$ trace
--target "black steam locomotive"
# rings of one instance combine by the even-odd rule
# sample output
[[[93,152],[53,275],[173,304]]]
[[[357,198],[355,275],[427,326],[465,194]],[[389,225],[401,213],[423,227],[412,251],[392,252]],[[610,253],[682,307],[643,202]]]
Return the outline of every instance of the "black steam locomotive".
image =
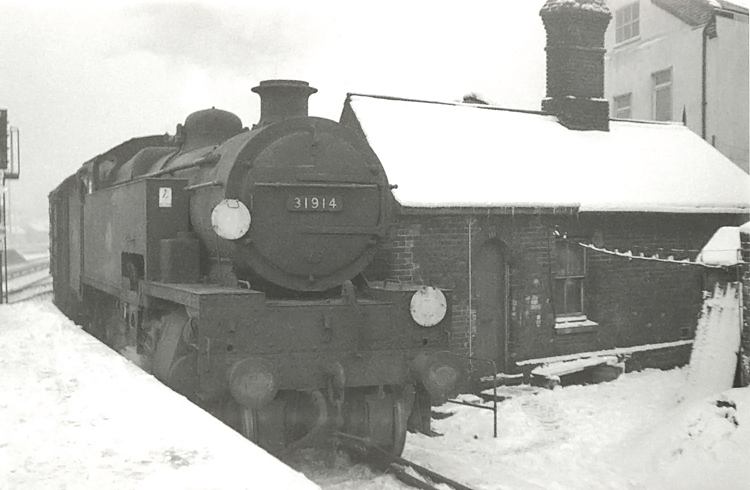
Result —
[[[60,310],[115,350],[129,356],[167,385],[271,452],[318,441],[338,432],[357,436],[397,455],[403,450],[407,429],[429,431],[430,407],[452,395],[460,378],[460,364],[447,352],[450,315],[443,292],[431,287],[369,281],[363,273],[385,238],[395,210],[388,180],[378,159],[365,140],[340,123],[307,115],[308,97],[317,91],[305,82],[273,79],[252,89],[261,96],[261,120],[249,131],[234,114],[213,108],[190,114],[173,136],[150,136],[131,139],[87,162],[50,194],[51,256],[55,301]]]

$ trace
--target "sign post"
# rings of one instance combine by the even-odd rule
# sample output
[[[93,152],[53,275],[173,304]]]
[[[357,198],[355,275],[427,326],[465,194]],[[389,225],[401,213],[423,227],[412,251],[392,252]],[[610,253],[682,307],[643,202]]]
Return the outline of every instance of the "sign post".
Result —
[[[18,128],[8,126],[8,109],[0,109],[0,238],[1,242],[0,247],[0,303],[8,303],[7,248],[8,218],[10,214],[8,210],[9,203],[8,192],[5,181],[18,179],[20,175],[20,134]]]

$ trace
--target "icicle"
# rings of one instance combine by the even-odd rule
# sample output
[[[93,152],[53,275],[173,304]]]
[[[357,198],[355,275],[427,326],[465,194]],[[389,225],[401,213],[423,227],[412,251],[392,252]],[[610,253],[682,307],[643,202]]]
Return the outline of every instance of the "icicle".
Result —
[[[635,259],[675,263],[682,265],[692,265],[715,268],[719,268],[722,266],[716,266],[699,263],[698,257],[694,260],[689,258],[681,259],[677,259],[674,254],[668,254],[668,252],[681,252],[680,255],[684,252],[690,252],[686,250],[657,248],[660,251],[665,255],[663,259],[659,253],[650,256],[640,251],[636,247],[635,251],[630,250],[620,251],[619,248],[613,249],[609,249],[602,247],[598,247],[590,243],[576,242],[580,246],[604,253],[622,257],[627,257],[631,261]]]

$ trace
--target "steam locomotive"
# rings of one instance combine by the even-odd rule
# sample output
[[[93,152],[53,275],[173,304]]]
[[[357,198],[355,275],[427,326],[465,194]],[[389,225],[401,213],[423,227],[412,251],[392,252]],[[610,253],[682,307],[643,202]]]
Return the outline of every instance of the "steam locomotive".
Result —
[[[110,347],[135,360],[155,377],[271,452],[320,442],[341,433],[359,437],[397,456],[403,450],[407,430],[430,431],[430,407],[453,396],[462,374],[460,362],[447,351],[450,323],[449,293],[432,287],[367,280],[366,268],[386,239],[396,210],[387,177],[375,153],[358,133],[334,121],[308,116],[308,97],[318,91],[300,80],[267,80],[252,89],[261,97],[261,118],[252,129],[244,128],[237,115],[213,108],[191,113],[173,135],[133,138],[84,163],[78,171],[63,181],[49,196],[51,227],[50,236],[54,299],[60,310]]]

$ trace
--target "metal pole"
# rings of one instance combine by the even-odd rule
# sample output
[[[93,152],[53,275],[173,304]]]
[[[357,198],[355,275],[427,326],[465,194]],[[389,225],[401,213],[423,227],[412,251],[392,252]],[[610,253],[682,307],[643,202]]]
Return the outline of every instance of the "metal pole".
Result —
[[[468,349],[469,357],[473,356],[473,334],[474,326],[472,310],[473,295],[472,276],[472,222],[473,218],[470,214],[468,218],[468,309],[469,321],[468,344]]]
[[[0,304],[7,302],[6,300],[7,282],[7,242],[6,237],[7,231],[6,226],[5,191],[4,193],[5,181],[5,175],[4,171],[0,171],[0,191],[3,195],[0,199],[0,225],[2,225],[0,229],[3,239],[2,249],[0,251]]]
[[[4,185],[3,187],[3,206],[4,210],[6,227],[3,239],[4,241],[3,246],[4,254],[3,261],[5,284],[4,292],[5,294],[5,304],[9,303],[8,272],[8,255],[7,236],[10,231],[7,226],[7,221],[9,214],[7,208],[9,201],[6,195],[6,190]]]
[[[491,408],[480,405],[454,400],[446,400],[450,403],[465,405],[477,408],[489,410],[493,410],[493,437],[497,439],[497,368],[496,364],[493,360],[458,354],[453,354],[457,357],[466,359],[470,361],[476,361],[482,363],[487,363],[492,366],[493,378],[493,405]]]
[[[748,385],[747,373],[745,371],[743,363],[743,355],[748,355],[750,353],[744,352],[743,344],[744,330],[744,282],[742,281],[744,264],[741,262],[737,267],[738,300],[739,306],[739,318],[740,340],[740,345],[737,353],[740,383],[740,386],[744,387]]]

